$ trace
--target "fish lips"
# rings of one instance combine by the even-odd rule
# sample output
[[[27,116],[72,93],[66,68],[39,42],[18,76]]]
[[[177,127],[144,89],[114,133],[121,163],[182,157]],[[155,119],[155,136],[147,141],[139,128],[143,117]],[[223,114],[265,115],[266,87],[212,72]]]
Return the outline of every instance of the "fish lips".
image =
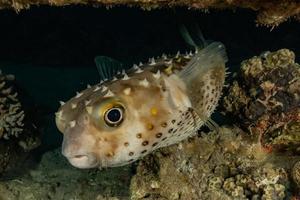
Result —
[[[68,154],[63,151],[62,150],[62,154],[67,158],[71,165],[72,165],[77,168],[86,169],[91,168],[95,168],[99,166],[99,163],[97,157],[92,153],[87,153],[83,152],[83,153],[78,152],[74,154]]]

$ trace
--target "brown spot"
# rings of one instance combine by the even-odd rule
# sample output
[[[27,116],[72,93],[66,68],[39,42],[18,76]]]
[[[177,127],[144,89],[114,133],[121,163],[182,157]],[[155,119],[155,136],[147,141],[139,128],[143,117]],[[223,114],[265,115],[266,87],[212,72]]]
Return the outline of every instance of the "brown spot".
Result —
[[[129,146],[129,144],[130,143],[126,142],[124,144],[125,147]]]
[[[173,130],[173,128],[172,128],[168,130],[168,133],[171,133]]]
[[[144,146],[148,145],[150,143],[147,141],[143,141],[142,144]]]
[[[177,123],[177,127],[178,126],[182,125],[182,121],[180,121]]]
[[[143,150],[141,153],[143,154],[147,152],[147,150]]]
[[[154,126],[153,124],[149,123],[147,125],[147,129],[149,130],[153,130]]]
[[[173,119],[171,122],[173,123],[171,124],[173,124],[177,121]]]
[[[129,156],[133,156],[134,154],[134,152],[129,152]]]
[[[114,152],[109,152],[105,155],[108,157],[110,157],[114,156]]]
[[[141,133],[137,133],[139,134],[136,134],[136,136],[138,139],[142,138],[142,134]]]
[[[166,126],[167,128],[167,124],[168,123],[165,122],[161,123],[161,126],[165,128]]]
[[[162,141],[166,140],[167,138],[168,137],[164,137],[163,139],[162,137]]]
[[[156,142],[152,144],[153,147],[157,145],[159,143]]]
[[[156,136],[158,138],[160,138],[162,135],[162,133],[157,133]]]

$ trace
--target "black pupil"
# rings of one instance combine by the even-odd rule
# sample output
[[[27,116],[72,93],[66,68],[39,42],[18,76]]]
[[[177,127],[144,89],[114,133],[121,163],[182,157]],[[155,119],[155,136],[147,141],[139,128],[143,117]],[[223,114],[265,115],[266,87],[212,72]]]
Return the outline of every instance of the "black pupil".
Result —
[[[107,115],[107,118],[109,121],[115,123],[113,122],[117,122],[119,121],[121,117],[121,113],[120,110],[116,109],[113,109],[109,111]]]

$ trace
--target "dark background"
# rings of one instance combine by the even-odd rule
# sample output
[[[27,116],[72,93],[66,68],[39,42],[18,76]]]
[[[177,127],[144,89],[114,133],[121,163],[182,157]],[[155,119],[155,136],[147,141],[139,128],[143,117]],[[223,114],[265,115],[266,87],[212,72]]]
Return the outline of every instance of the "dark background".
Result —
[[[58,100],[67,100],[74,95],[75,91],[85,88],[87,83],[93,84],[100,80],[94,63],[95,55],[104,55],[112,57],[130,65],[135,62],[146,61],[149,57],[158,56],[164,53],[176,53],[179,49],[183,52],[189,48],[180,35],[178,25],[182,23],[189,25],[198,24],[207,39],[223,42],[227,49],[229,59],[228,66],[231,71],[236,71],[241,61],[268,50],[277,50],[281,48],[288,48],[294,51],[299,61],[300,55],[300,23],[294,20],[290,20],[273,29],[265,27],[257,27],[255,21],[256,13],[248,10],[234,10],[211,11],[207,13],[180,8],[146,11],[136,8],[119,7],[108,10],[104,8],[94,8],[82,6],[54,7],[41,6],[32,8],[17,13],[11,10],[0,10],[0,69],[6,73],[15,74],[23,103],[37,114],[31,117],[37,121],[43,134],[43,148],[49,149],[60,146],[61,136],[56,129],[54,121],[54,113],[59,107]]]
[[[11,61],[15,63],[25,63],[61,67],[81,67],[85,65],[93,65],[93,58],[97,55],[107,55],[125,61],[139,61],[155,55],[183,50],[187,48],[180,35],[178,29],[179,19],[186,23],[198,23],[207,39],[223,41],[228,50],[230,60],[235,63],[266,50],[275,50],[281,48],[289,48],[299,53],[300,47],[300,24],[294,20],[288,21],[273,29],[264,27],[257,27],[255,21],[255,12],[244,10],[211,11],[207,13],[199,11],[188,10],[183,8],[146,11],[136,8],[117,7],[109,10],[102,8],[94,8],[82,6],[56,7],[45,7],[41,6],[22,11],[18,14],[11,10],[0,10],[0,61]]]

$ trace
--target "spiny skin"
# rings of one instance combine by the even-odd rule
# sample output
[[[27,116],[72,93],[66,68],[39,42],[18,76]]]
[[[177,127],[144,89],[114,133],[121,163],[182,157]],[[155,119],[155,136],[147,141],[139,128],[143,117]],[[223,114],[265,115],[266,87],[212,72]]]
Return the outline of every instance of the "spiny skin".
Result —
[[[150,153],[158,148],[176,143],[194,134],[203,124],[202,117],[209,118],[216,106],[220,96],[225,77],[225,67],[223,66],[209,71],[200,78],[202,79],[190,84],[185,84],[177,75],[186,65],[194,54],[178,55],[171,58],[164,56],[158,60],[150,59],[148,63],[139,67],[135,66],[126,74],[120,74],[112,80],[90,87],[79,93],[63,105],[56,114],[56,123],[58,128],[64,135],[62,150],[63,155],[67,157],[71,164],[78,168],[111,167],[124,165],[134,161]],[[122,122],[117,126],[110,127],[105,121],[104,116],[105,111],[113,107],[119,107],[123,109],[123,115]],[[191,107],[194,106],[198,107],[202,112],[200,117]]]

